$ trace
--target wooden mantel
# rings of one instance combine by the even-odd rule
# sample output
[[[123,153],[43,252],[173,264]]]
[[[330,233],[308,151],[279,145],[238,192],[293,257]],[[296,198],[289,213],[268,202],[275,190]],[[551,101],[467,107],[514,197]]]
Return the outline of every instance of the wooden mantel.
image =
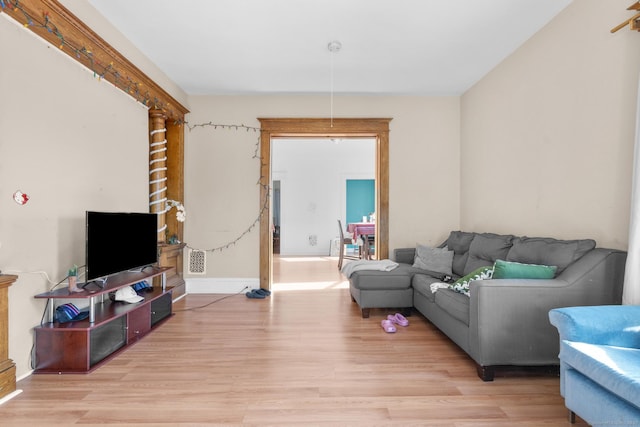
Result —
[[[9,332],[8,323],[9,319],[8,312],[8,291],[10,286],[17,280],[17,276],[13,275],[0,275],[0,398],[4,397],[12,393],[16,390],[16,376],[15,363],[9,357]]]

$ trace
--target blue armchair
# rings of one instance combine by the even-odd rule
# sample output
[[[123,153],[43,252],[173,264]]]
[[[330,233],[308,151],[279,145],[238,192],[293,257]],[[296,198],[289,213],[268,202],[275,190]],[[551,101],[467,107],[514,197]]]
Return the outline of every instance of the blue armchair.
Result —
[[[575,413],[593,426],[621,426],[640,425],[640,306],[607,305],[601,306],[572,307],[553,309],[549,312],[549,320],[558,330],[560,338],[560,392],[569,411],[570,422],[575,422]]]

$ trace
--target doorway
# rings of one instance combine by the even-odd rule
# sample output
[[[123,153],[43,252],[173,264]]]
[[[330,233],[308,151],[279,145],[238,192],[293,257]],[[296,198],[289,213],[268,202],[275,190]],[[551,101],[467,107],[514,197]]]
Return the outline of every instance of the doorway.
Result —
[[[291,118],[279,119],[259,118],[261,125],[261,176],[260,180],[261,186],[260,201],[266,200],[270,197],[271,161],[271,139],[277,137],[296,137],[294,136],[335,138],[346,137],[373,137],[376,142],[376,169],[375,174],[376,190],[376,242],[379,259],[388,258],[389,169],[389,128],[390,118],[352,119],[317,119]],[[260,287],[270,289],[272,280],[272,231],[271,208],[267,203],[260,221]]]
[[[273,227],[280,235],[280,255],[288,257],[303,256],[328,256],[337,245],[339,235],[336,220],[340,220],[345,226],[350,222],[360,222],[348,219],[358,213],[358,218],[375,212],[375,138],[367,138],[278,138],[271,139],[271,204]],[[278,254],[274,248],[273,255]]]

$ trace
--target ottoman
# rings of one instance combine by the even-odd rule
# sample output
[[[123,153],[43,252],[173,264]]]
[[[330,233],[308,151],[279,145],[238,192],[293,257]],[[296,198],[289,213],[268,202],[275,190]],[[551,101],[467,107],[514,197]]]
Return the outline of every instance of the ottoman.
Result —
[[[406,309],[403,314],[409,315],[413,304],[413,290],[411,286],[411,281],[416,269],[408,265],[401,264],[396,268],[390,271],[366,270],[359,270],[354,272],[349,278],[351,299],[358,304],[361,309],[363,319],[369,317],[370,308],[399,308]]]

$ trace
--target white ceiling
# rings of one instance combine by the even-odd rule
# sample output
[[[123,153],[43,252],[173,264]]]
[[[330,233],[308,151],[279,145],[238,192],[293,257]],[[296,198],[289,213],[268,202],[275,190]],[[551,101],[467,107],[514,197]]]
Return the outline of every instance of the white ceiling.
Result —
[[[91,4],[188,94],[298,94],[329,93],[332,87],[332,68],[334,93],[359,94],[459,95],[468,89],[567,6],[572,0],[90,0]],[[331,53],[327,45],[336,39],[343,45],[339,52]]]

